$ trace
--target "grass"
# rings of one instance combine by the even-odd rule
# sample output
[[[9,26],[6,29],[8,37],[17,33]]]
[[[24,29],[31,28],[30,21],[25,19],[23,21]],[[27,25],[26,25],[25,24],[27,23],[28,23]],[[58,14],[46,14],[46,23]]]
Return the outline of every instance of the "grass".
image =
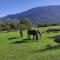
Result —
[[[45,33],[42,33],[42,37],[38,39],[40,40],[38,42],[34,42],[31,40],[27,40],[27,36],[26,31],[22,31],[24,32],[24,37],[22,38],[20,38],[19,31],[10,32],[6,33],[8,32],[0,32],[0,60],[60,60],[60,48],[58,44],[54,42],[54,39],[52,38],[48,38],[50,37],[54,37],[56,35],[60,35],[60,32],[54,33],[50,33],[50,34],[45,32],[45,31],[49,28],[60,28],[60,26],[54,26],[50,27],[45,27],[38,28],[42,31],[40,32],[43,32]]]

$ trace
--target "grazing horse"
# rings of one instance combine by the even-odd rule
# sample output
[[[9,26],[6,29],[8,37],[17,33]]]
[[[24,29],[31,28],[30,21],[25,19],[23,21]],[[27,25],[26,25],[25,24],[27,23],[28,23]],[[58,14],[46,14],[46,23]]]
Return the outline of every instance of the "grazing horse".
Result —
[[[30,35],[33,35],[33,41],[36,36],[36,41],[38,41],[38,33],[41,37],[41,34],[39,30],[28,30],[27,33],[29,37],[30,40]]]

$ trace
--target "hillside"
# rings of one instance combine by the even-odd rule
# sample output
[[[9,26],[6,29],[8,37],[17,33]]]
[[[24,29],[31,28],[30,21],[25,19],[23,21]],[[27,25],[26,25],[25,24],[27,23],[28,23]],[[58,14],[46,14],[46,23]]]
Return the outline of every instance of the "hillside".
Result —
[[[8,15],[2,18],[2,20],[4,19],[8,19],[6,20],[11,19],[16,19],[21,20],[23,18],[28,18],[32,20],[33,21],[38,21],[36,20],[43,22],[60,22],[60,5],[57,5],[53,6],[49,6],[37,7],[31,9],[23,12],[21,13],[14,14],[10,15]]]

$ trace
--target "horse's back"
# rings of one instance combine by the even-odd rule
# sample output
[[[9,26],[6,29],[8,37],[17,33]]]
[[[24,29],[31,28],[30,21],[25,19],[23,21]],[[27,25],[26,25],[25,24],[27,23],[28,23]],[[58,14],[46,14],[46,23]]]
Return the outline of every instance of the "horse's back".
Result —
[[[36,34],[36,30],[28,30],[27,33],[31,35],[32,35]]]

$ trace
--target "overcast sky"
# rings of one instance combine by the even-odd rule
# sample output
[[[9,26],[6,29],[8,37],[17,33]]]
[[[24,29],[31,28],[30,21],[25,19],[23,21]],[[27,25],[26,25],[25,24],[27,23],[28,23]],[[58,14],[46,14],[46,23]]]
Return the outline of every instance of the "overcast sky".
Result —
[[[55,5],[60,5],[60,0],[0,0],[0,17],[1,17],[11,14],[19,13],[27,10],[32,8],[42,6]]]

